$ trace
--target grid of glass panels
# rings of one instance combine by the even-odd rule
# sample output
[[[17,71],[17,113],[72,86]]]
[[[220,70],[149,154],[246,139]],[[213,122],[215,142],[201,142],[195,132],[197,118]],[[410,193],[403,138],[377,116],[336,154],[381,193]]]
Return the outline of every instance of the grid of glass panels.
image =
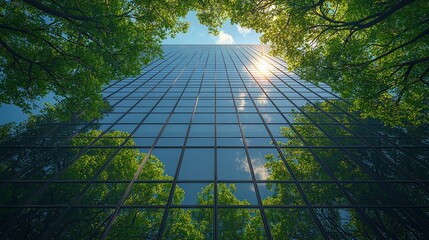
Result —
[[[3,239],[206,239],[421,239],[429,236],[429,141],[427,128],[387,128],[375,120],[364,121],[348,111],[349,103],[338,96],[325,84],[314,85],[306,82],[287,70],[287,64],[279,58],[268,56],[268,47],[260,45],[217,46],[213,45],[164,45],[164,58],[153,62],[144,68],[140,76],[113,82],[102,92],[113,108],[102,118],[87,122],[52,122],[47,117],[28,125],[0,147],[0,197],[0,233]]]

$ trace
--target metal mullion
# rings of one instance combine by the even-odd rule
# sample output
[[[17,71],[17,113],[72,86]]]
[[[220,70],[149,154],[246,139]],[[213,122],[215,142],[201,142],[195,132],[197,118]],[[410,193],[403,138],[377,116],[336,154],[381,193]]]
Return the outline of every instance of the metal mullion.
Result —
[[[129,93],[125,96],[121,98],[121,100],[116,103],[113,107],[120,103],[120,102],[124,100],[129,96],[134,93],[140,88],[151,80],[158,74],[163,71],[166,67],[166,66],[160,70],[154,75],[148,79],[146,80],[138,86],[134,87],[134,90]],[[135,107],[139,103],[142,101],[143,101],[144,97],[146,96],[158,86],[160,84],[157,84],[141,98],[132,106],[125,112],[122,115],[119,119],[121,119],[129,113],[131,109]],[[111,95],[118,92],[123,89],[130,85],[132,83],[140,78],[148,72],[145,72],[138,77],[129,82],[128,84],[123,86],[119,89],[113,93]],[[151,70],[159,66],[162,62],[161,63],[153,67]],[[174,61],[178,59],[182,54],[179,55],[179,56],[174,59]],[[166,61],[167,61],[175,55],[174,55],[165,60]],[[110,97],[108,96],[103,99]],[[117,120],[115,123],[118,122]]]
[[[192,76],[191,74],[181,94],[178,98],[174,107],[171,111],[168,117],[165,121],[163,126],[159,132],[157,137],[153,143],[152,146],[146,155],[133,177],[122,197],[117,204],[115,210],[111,215],[108,222],[107,226],[103,230],[102,239],[105,239],[110,231],[111,228],[116,219],[123,204],[131,191],[132,187],[142,171],[145,164],[148,160],[153,150],[172,116],[176,107],[177,107],[178,103],[183,95],[185,91],[187,86],[188,86]],[[179,74],[171,85],[170,90],[176,82],[180,77],[184,70],[188,67],[190,62],[194,59],[196,53],[195,53]],[[168,92],[167,90],[164,95],[159,99],[159,103]],[[194,71],[198,63],[194,67]],[[174,188],[174,186],[171,187]]]
[[[211,145],[204,145],[198,146],[187,146],[187,148],[213,148],[213,146]],[[248,146],[248,148],[273,148],[272,146],[262,145],[255,145],[251,146]],[[334,145],[330,146],[319,146],[313,148],[337,149],[339,148],[338,146]],[[144,148],[151,147],[148,145],[140,145],[136,146],[125,146],[122,148]],[[344,146],[345,149],[359,149],[364,148],[366,147],[360,146]],[[171,146],[157,146],[157,148],[164,148],[181,147],[178,145],[175,145]],[[226,146],[219,146],[217,147],[224,148],[236,148],[241,146],[228,146],[224,145]],[[304,146],[291,146],[289,147],[281,147],[284,148],[307,148]],[[109,146],[95,146],[97,147],[92,147],[95,148],[112,148]],[[395,149],[397,148],[393,147],[377,147],[375,148],[379,148],[388,149],[386,148]],[[240,137],[224,137],[227,139],[235,139]],[[74,149],[84,148],[84,146],[78,146]],[[424,178],[423,180],[419,180],[421,183],[425,182]],[[65,148],[69,148],[67,147],[59,147],[59,149]],[[37,148],[43,149],[43,147],[39,147]],[[200,138],[202,137],[196,137],[196,139]],[[411,147],[410,147],[410,149],[416,149]],[[414,182],[416,182],[413,180],[409,180]],[[264,138],[268,138],[270,137],[266,137]],[[251,140],[251,137],[247,137],[250,138]]]
[[[370,182],[380,185],[382,189],[385,189],[387,194],[388,194],[393,197],[397,201],[402,204],[403,208],[407,209],[415,218],[421,219],[412,209],[410,205],[403,202],[404,200],[400,199],[398,194],[394,188],[389,185],[391,181],[380,180],[377,176],[372,174],[371,171],[366,168],[366,166],[360,164],[360,161],[356,160],[346,148],[340,146],[336,148],[339,148],[356,163],[364,170],[367,175],[371,176],[371,177],[376,180]],[[338,181],[338,186],[340,186],[340,190],[342,191],[346,191],[347,193],[346,197],[347,197],[349,201],[356,204],[356,208],[359,208],[360,205],[349,199],[347,190],[343,190],[342,181]],[[316,159],[319,159],[315,153],[314,154],[313,149],[310,145],[309,150]],[[368,181],[359,181],[359,180],[354,183],[364,183]],[[411,180],[405,182],[409,183],[415,183],[417,182]],[[297,130],[292,127],[298,136]],[[300,139],[305,143],[307,142],[303,139]],[[325,165],[320,162],[319,162],[322,166]],[[359,148],[366,148],[364,147],[356,147]],[[365,214],[362,209],[363,214]],[[331,141],[333,140],[330,137]],[[330,173],[327,170],[328,174]],[[420,225],[419,223],[416,224]],[[424,227],[421,228],[424,229]]]
[[[177,180],[179,175],[181,166],[183,159],[184,153],[186,148],[186,144],[189,137],[190,130],[192,123],[193,118],[198,102],[198,97],[199,93],[198,92],[194,106],[192,116],[190,120],[184,142],[182,148],[175,174],[172,185],[171,190],[170,188],[169,198],[165,207],[163,216],[159,230],[157,239],[161,239],[167,223],[168,214],[170,207],[175,206],[172,203],[174,196],[174,192],[177,184]],[[197,67],[195,66],[191,75],[190,76],[189,80],[190,80],[195,71]],[[207,64],[209,54],[207,57],[206,64]],[[203,52],[200,57],[201,60],[201,58],[203,54]],[[201,90],[201,86],[200,84],[200,88]],[[202,79],[201,82],[203,81]],[[185,87],[184,90],[186,89]]]
[[[151,70],[159,66],[162,62],[159,62],[156,66],[152,67],[149,71],[147,71],[135,78],[127,84],[121,87],[110,95],[103,98],[105,100],[111,95],[118,92],[123,89],[127,87],[131,84],[145,75]],[[116,104],[112,106],[112,108],[117,105],[122,101],[132,94],[136,92],[136,90],[140,88],[151,80],[152,80],[154,76],[156,76],[156,73],[155,75],[146,80],[142,82],[139,86],[134,88],[135,89],[121,99],[123,100],[117,102]],[[138,101],[119,117],[112,125],[116,124],[121,119],[129,113],[132,108],[133,108],[139,103],[143,100],[144,96],[139,101]],[[85,127],[89,126],[91,124],[97,120],[98,119],[94,119],[88,124]],[[173,56],[171,56],[164,60],[167,61],[175,56],[176,54],[171,55]],[[154,61],[143,68],[144,69],[151,65],[155,63]],[[155,86],[145,95],[146,96],[157,86]],[[157,74],[161,72],[165,67],[160,70],[159,70]],[[181,56],[181,54],[174,59],[175,60]],[[116,81],[115,85],[119,83],[121,81]],[[110,87],[112,85],[109,85],[106,89]],[[104,88],[103,91],[105,90]]]
[[[264,226],[265,231],[266,233],[266,237],[269,239],[273,239],[271,233],[268,221],[265,212],[259,190],[255,175],[251,161],[249,152],[247,142],[245,138],[244,132],[236,104],[234,95],[232,89],[232,87],[229,76],[225,61],[223,61],[227,74],[228,82],[231,93],[232,100],[234,104],[235,112],[237,119],[240,131],[244,146],[247,161],[252,179],[252,183],[254,187],[255,192],[258,203],[258,207]],[[241,81],[244,83],[241,77],[241,75],[236,65],[232,60],[233,60],[230,53],[228,52],[229,57],[230,57],[232,62],[233,62],[235,69],[240,76]],[[245,89],[248,94],[247,88],[244,84]],[[222,51],[221,50],[222,56],[224,60],[224,56]]]
[[[254,101],[252,96],[250,95],[246,85],[245,85],[243,80],[244,87],[249,95],[250,98],[255,107],[255,108],[263,122],[264,126],[269,134],[275,146],[277,151],[286,167],[288,169],[289,173],[294,181],[296,186],[309,210],[314,220],[322,235],[325,239],[329,239],[329,237],[324,227],[317,216],[317,215],[314,209],[310,203],[304,191],[303,190],[299,181],[296,177],[294,173],[289,165],[286,160],[286,158],[281,150],[278,145],[276,139],[275,139],[260,112]],[[249,69],[246,66],[241,60],[235,51],[234,52],[236,56],[247,70]],[[251,71],[247,71],[252,75],[254,81],[258,84],[259,88],[261,88],[257,81],[256,80],[250,72]],[[241,79],[241,74],[240,77]]]
[[[286,69],[288,69],[287,64],[286,62],[278,57],[270,57],[269,59],[275,62],[280,65]],[[348,100],[342,98],[335,93],[331,91],[331,92],[321,87],[317,87],[327,93],[331,94],[341,100],[351,105],[351,103],[347,101]],[[280,70],[282,72],[290,78],[296,82],[298,82],[288,74]],[[299,83],[302,87],[303,85]],[[280,68],[275,67],[278,69]]]
[[[217,143],[217,90],[217,63],[216,58],[217,54],[217,47],[215,47],[214,54],[215,63],[214,70],[215,68],[214,89],[214,155],[214,207],[214,212],[213,216],[214,224],[214,239],[218,239],[219,233],[218,212],[218,171],[217,167],[218,163],[217,158],[218,157],[217,150],[218,152]]]
[[[301,112],[317,127],[330,139],[336,144],[350,157],[356,162],[355,158],[343,147],[338,144],[336,140],[335,140],[315,123],[311,118],[309,118],[307,114],[302,111]],[[304,143],[309,146],[309,150],[325,170],[329,169],[318,157],[313,151],[313,147],[307,144],[306,142],[295,128],[291,124],[291,127]],[[347,191],[342,185],[338,183],[338,186],[348,199],[350,201],[356,205],[359,211],[364,216],[362,217],[367,218],[371,221],[373,220],[367,217],[363,210],[361,210],[355,202],[349,195]],[[408,209],[409,208],[407,204],[403,203],[403,201],[399,199],[395,190],[391,186],[387,185],[390,191],[390,195],[394,197],[398,201],[402,204]],[[283,93],[265,76],[264,77],[278,90],[279,90],[286,99],[291,100]],[[380,235],[379,237],[382,237],[381,233],[379,233],[377,227],[375,227],[375,223],[372,223],[369,225],[374,224],[374,229],[377,229],[376,233]],[[287,85],[289,85],[285,82],[274,73],[272,73],[280,80]],[[370,171],[366,171],[368,175],[373,176],[373,178],[378,179],[378,178],[372,175]],[[293,88],[295,92],[297,92],[303,99],[307,99]],[[293,101],[291,101],[294,106],[300,109]],[[379,181],[377,181],[379,185],[386,186]],[[416,215],[412,213],[415,211],[410,211],[416,218],[420,218]],[[286,121],[287,121],[287,118],[283,116]],[[358,148],[364,148],[363,146]],[[363,168],[360,164],[357,164]],[[335,175],[332,173],[333,177]],[[274,106],[277,106],[274,104],[273,102]],[[321,112],[325,113],[324,111]],[[283,115],[283,113],[280,114]]]
[[[123,116],[120,118],[108,128],[103,132],[95,139],[84,148],[83,150],[73,157],[69,164],[68,164],[60,171],[51,178],[50,181],[40,188],[28,198],[26,202],[21,205],[25,205],[31,201],[47,187],[53,179],[58,177],[59,176],[66,170],[85,153],[88,149],[106,133],[114,126],[114,124],[120,120]],[[136,128],[129,135],[120,146],[115,147],[119,149],[128,141],[128,140],[131,135],[139,128],[141,124],[138,124]],[[19,213],[17,211],[13,213],[7,218],[12,218],[15,214]],[[113,154],[112,158],[120,150],[116,150]],[[146,119],[149,114],[148,114],[143,118],[142,122]],[[178,59],[180,56],[184,54],[182,54],[175,58]],[[156,86],[160,84],[159,83],[157,85],[152,88],[152,91]],[[5,233],[6,236],[9,230]],[[155,106],[151,109],[154,110]],[[148,91],[148,93],[146,95],[150,93]],[[22,209],[17,209],[20,210]]]

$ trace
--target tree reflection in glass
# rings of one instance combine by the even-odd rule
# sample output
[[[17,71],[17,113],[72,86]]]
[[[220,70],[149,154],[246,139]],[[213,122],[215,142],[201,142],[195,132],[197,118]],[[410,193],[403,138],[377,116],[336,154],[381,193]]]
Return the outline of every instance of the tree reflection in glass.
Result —
[[[373,177],[392,173],[388,165],[380,160],[369,147],[360,150],[367,153],[365,158],[358,159],[352,158],[338,146],[328,148],[324,146],[336,146],[313,122],[327,122],[326,112],[334,112],[334,106],[326,102],[315,104],[321,111],[311,105],[302,106],[302,111],[315,112],[320,111],[320,114],[313,115],[311,120],[302,114],[297,114],[294,119],[293,129],[289,127],[281,127],[281,133],[288,141],[278,143],[288,165],[298,180],[306,180],[307,182],[300,182],[303,192],[315,210],[316,214],[330,237],[334,239],[360,239],[377,238],[377,234],[364,220],[361,214],[353,208],[339,208],[333,206],[338,205],[348,206],[353,205],[338,188],[343,187],[348,193],[353,201],[360,205],[392,205],[392,209],[375,207],[365,210],[372,224],[376,223],[376,230],[385,236],[404,238],[412,236],[413,239],[421,239],[427,231],[423,228],[424,224],[419,224],[413,216],[417,215],[422,221],[429,222],[428,218],[421,209],[413,209],[413,211],[401,210],[401,215],[393,207],[402,203],[388,194],[388,190],[379,187],[377,183],[370,184],[345,182],[337,186],[324,180],[334,180],[325,170],[329,170],[335,179],[349,181],[362,181],[369,180],[376,181]],[[293,238],[317,238],[315,225],[306,208],[267,209],[266,212],[272,234],[275,239],[281,236],[289,236]],[[269,183],[265,186],[271,191],[271,195],[262,200],[264,205],[303,205],[301,194],[293,183]],[[267,154],[265,166],[270,173],[270,180],[285,180],[290,178],[279,155]],[[336,137],[346,137],[360,132],[364,125],[348,125],[349,131],[336,125],[333,129],[328,125],[319,125],[321,129]],[[350,119],[347,115],[335,114],[336,120],[342,123],[347,123]],[[296,133],[303,137],[310,148],[296,148],[301,141]],[[409,163],[403,168],[412,168],[415,163]],[[340,144],[347,145],[347,137]],[[420,193],[419,198],[425,198],[424,193]]]
[[[353,120],[346,114],[333,114],[334,119],[343,124],[346,128],[325,123],[333,121],[326,113],[335,112],[334,105],[327,103],[317,103],[316,107],[308,105],[300,108],[312,114],[295,114],[292,126],[282,126],[280,134],[282,141],[278,143],[284,159],[276,152],[269,153],[273,148],[250,148],[241,155],[245,162],[246,156],[250,158],[259,191],[264,196],[261,200],[268,225],[273,239],[322,239],[314,217],[319,220],[330,237],[334,239],[364,239],[380,237],[377,232],[388,238],[401,238],[422,239],[427,231],[421,227],[429,221],[424,211],[417,206],[428,204],[426,192],[413,182],[380,184],[378,180],[389,180],[403,177],[400,170],[422,179],[425,175],[425,169],[420,161],[407,161],[397,158],[406,156],[401,152],[379,151],[390,155],[392,162],[388,162],[368,146],[357,150],[352,147],[357,134],[369,132],[364,125],[350,124]],[[80,129],[78,125],[61,125],[54,129],[42,118],[22,127],[18,134],[10,136],[3,141],[2,146],[27,146],[30,141],[37,146],[57,146],[55,152],[50,152],[43,148],[6,149],[0,164],[1,178],[20,181],[5,183],[0,194],[1,205],[11,208],[3,208],[1,215],[1,235],[12,239],[36,239],[46,237],[62,239],[78,239],[99,238],[111,216],[146,154],[142,152],[127,132],[117,130],[104,132],[94,129]],[[164,163],[169,161],[167,153],[162,160],[150,155],[120,209],[108,235],[108,239],[126,239],[133,238],[156,239],[166,216],[162,239],[214,239],[214,205],[217,201],[217,231],[219,239],[264,239],[267,237],[258,200],[239,194],[239,186],[253,186],[253,180],[247,176],[244,183],[233,183],[238,178],[233,174],[224,179],[232,183],[217,183],[217,194],[212,181],[193,182],[194,202],[186,204],[183,183],[174,184],[174,178],[166,173]],[[166,215],[165,208],[173,192],[171,204]],[[53,134],[38,138],[34,138],[45,131]],[[304,199],[304,195],[314,210],[314,215]],[[64,141],[64,136],[75,136],[68,141]],[[380,129],[380,133],[387,134],[392,131]],[[413,208],[409,209],[401,207],[405,203]],[[295,178],[290,173],[285,164],[289,166]],[[30,198],[33,193],[42,189],[39,193]],[[256,162],[255,156],[263,152]],[[27,204],[21,209],[17,208],[22,204]],[[262,178],[257,172],[264,172]],[[37,180],[24,182],[19,180]],[[404,166],[398,171],[397,166]],[[317,126],[313,123],[324,123]]]

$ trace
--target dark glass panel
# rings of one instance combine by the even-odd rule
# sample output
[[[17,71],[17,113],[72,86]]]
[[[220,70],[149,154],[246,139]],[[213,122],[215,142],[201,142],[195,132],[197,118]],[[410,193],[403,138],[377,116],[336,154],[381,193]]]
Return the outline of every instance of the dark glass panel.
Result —
[[[251,180],[250,170],[244,148],[229,148],[225,149],[220,147],[217,151],[218,177],[219,180],[230,180],[234,179],[241,180]]]
[[[257,201],[255,193],[254,185],[250,183],[219,183],[218,186],[218,201],[219,205],[257,205]]]
[[[9,231],[5,233],[5,239],[40,239],[43,235],[46,230],[62,212],[62,208],[25,208],[19,212],[13,220],[8,222],[7,225],[2,225],[2,227],[10,227]],[[92,228],[88,226],[81,229],[83,232],[87,231],[91,232]],[[82,224],[78,224],[76,226],[82,226]]]
[[[412,216],[409,216],[409,212],[405,209],[389,208],[367,208],[369,209],[364,209],[365,213],[376,223],[377,229],[385,238],[398,239],[422,239],[426,238],[428,218],[429,217],[422,212],[424,211],[418,210],[420,216],[419,217],[423,218],[423,222],[419,220]]]
[[[186,124],[167,124],[161,136],[162,137],[173,137],[178,138],[185,137],[187,133],[188,129],[188,125]]]
[[[302,180],[330,180],[330,178],[327,174],[324,169],[313,155],[309,149],[303,148],[282,148],[283,154],[285,157],[287,162],[291,168],[295,175],[297,179]]]
[[[270,225],[271,234],[274,239],[324,239],[311,216],[310,211],[306,208],[284,208],[280,209],[276,208],[266,208],[265,211],[269,225]]]
[[[180,183],[176,185],[174,193],[175,195],[173,200],[173,204],[188,205],[213,205],[214,191],[213,184],[197,183]]]
[[[269,182],[267,183],[259,183],[258,186],[261,196],[263,205],[304,205],[304,201],[302,199],[301,195],[295,183],[273,183]]]
[[[214,125],[204,124],[192,124],[189,135],[189,137],[214,137]]]
[[[131,190],[124,203],[124,205],[129,205],[133,206],[138,205],[166,205],[169,197],[170,192],[172,185],[171,183],[134,183]],[[176,200],[177,198],[175,195],[174,199]]]
[[[179,239],[214,239],[213,234],[213,209],[205,208],[188,209],[182,208],[174,208],[169,210],[168,215],[166,227],[163,234],[163,239],[172,239],[170,240]]]
[[[198,147],[199,146],[214,146],[215,139],[213,138],[188,138],[186,144],[186,146]]]
[[[158,143],[157,141],[157,146],[160,147],[179,147],[183,146],[185,139],[186,138],[173,138],[169,137],[171,138],[159,138]]]
[[[178,180],[212,180],[214,176],[214,170],[213,172],[214,162],[214,153],[213,149],[195,148],[190,149],[186,149],[184,154],[179,176]]]
[[[161,148],[155,148],[153,151],[151,156],[147,160],[139,177],[140,180],[170,180],[174,177],[182,150],[181,148],[171,148],[167,149]]]
[[[244,135],[247,137],[270,137],[267,131],[266,130],[264,125],[256,124],[242,124],[243,132],[244,130]]]
[[[217,145],[220,147],[244,147],[243,139],[241,138],[217,138]]]
[[[130,208],[120,209],[118,216],[109,233],[107,239],[156,239],[158,235],[161,222],[164,211],[164,209],[158,209]]]
[[[220,208],[219,211],[219,239],[267,239],[264,227],[259,210],[258,209],[238,208]]]
[[[301,183],[301,186],[307,198],[312,205],[347,205],[350,203],[335,183]]]
[[[217,137],[242,137],[239,125],[235,124],[221,124],[223,125],[218,124],[216,129],[217,133]]]

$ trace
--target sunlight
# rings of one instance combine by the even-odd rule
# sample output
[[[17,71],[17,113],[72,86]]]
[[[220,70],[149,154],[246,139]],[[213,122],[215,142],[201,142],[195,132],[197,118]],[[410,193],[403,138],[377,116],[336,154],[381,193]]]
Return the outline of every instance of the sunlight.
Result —
[[[256,79],[264,79],[270,77],[272,74],[273,66],[267,61],[263,57],[259,57],[254,64],[255,68],[258,70],[255,76],[258,78]]]
[[[269,73],[270,67],[269,63],[263,59],[260,59],[256,64],[257,69],[263,74],[265,74]]]

